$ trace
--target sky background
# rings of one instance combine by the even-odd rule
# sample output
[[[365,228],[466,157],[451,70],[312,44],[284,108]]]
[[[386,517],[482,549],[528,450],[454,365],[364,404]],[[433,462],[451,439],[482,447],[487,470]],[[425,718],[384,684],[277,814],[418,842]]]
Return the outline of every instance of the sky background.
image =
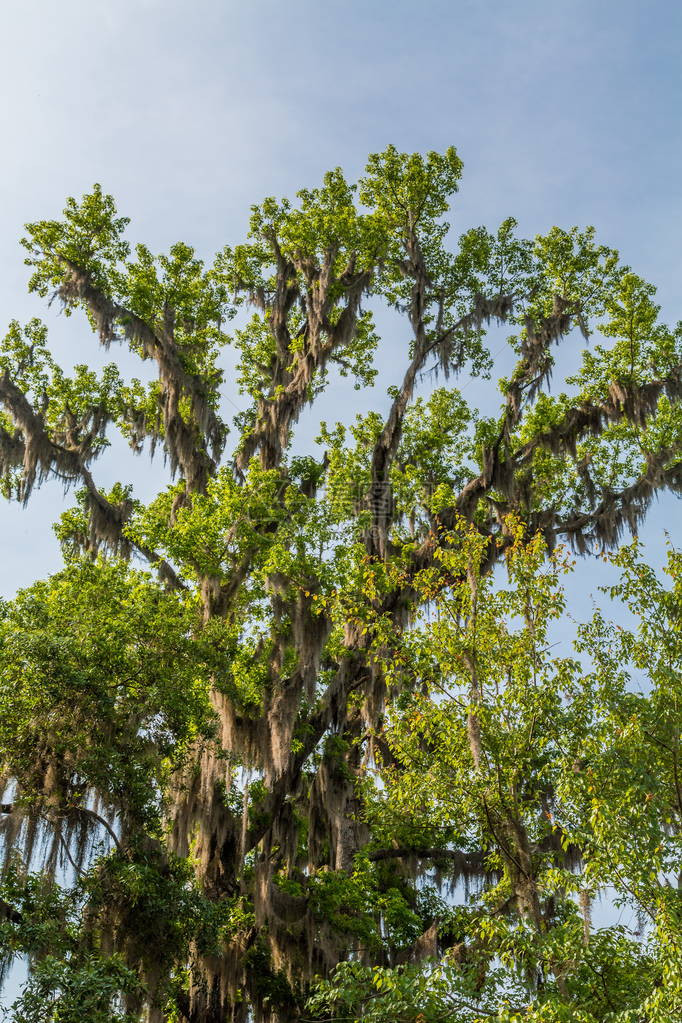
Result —
[[[406,151],[457,147],[466,169],[452,219],[456,232],[481,222],[492,227],[511,213],[526,235],[572,224],[595,224],[601,240],[618,248],[635,270],[656,284],[666,320],[681,318],[682,96],[682,4],[656,0],[423,1],[387,0],[240,0],[4,0],[0,10],[0,140],[0,323],[44,315],[63,365],[119,357],[115,351],[103,357],[83,321],[63,318],[26,291],[27,272],[19,242],[25,222],[58,215],[67,195],[79,195],[99,180],[132,219],[131,236],[160,252],[180,238],[191,243],[205,256],[244,237],[250,205],[267,195],[290,195],[340,164],[352,178],[362,171],[366,155],[391,143]],[[53,483],[35,494],[28,508],[0,504],[0,594],[6,595],[59,567],[61,559],[49,524],[69,502]],[[376,392],[360,395],[338,385],[324,398],[325,419],[348,418],[349,409],[383,405],[386,386],[404,363],[407,338],[399,331],[387,337]],[[116,446],[102,468],[101,482],[133,479],[138,496],[150,497],[164,474]],[[660,560],[665,528],[679,539],[680,504],[668,495],[656,504],[642,532],[655,559]],[[589,615],[587,595],[603,578],[595,560],[581,561],[572,591]],[[227,396],[239,405],[236,388]]]
[[[120,349],[103,356],[82,320],[65,318],[26,291],[27,272],[19,242],[25,222],[59,215],[66,195],[80,195],[98,180],[132,219],[130,235],[158,251],[183,238],[205,256],[243,237],[251,204],[268,195],[292,195],[298,188],[316,184],[326,169],[340,164],[351,178],[362,172],[366,155],[391,143],[407,152],[456,146],[464,162],[464,181],[451,218],[456,232],[478,223],[494,226],[511,213],[528,236],[555,225],[591,224],[639,273],[657,284],[665,318],[674,321],[682,315],[680,237],[682,138],[679,127],[682,86],[679,64],[682,6],[669,2],[561,2],[466,0],[391,1],[234,0],[4,0],[0,38],[0,74],[2,81],[0,188],[0,324],[41,314],[49,323],[55,349],[64,365],[116,359],[129,366]],[[0,593],[7,596],[61,564],[49,523],[71,501],[54,482],[35,494],[28,508],[0,504]],[[399,330],[386,338],[376,393],[357,396],[348,385],[334,387],[323,400],[326,420],[347,417],[349,409],[384,405],[386,385],[396,381],[409,339]],[[132,479],[139,497],[150,497],[164,473],[116,445],[98,472],[102,484]],[[659,553],[664,527],[675,527],[680,505],[668,496],[656,505],[643,532]],[[581,587],[596,571],[581,565]]]

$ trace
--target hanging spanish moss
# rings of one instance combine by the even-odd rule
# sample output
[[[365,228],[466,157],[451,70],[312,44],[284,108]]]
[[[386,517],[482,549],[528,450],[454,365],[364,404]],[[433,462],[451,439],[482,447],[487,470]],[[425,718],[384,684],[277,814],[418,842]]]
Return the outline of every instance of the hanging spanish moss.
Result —
[[[57,297],[67,312],[83,311],[104,348],[120,342],[157,369],[150,391],[133,381],[72,399],[69,378],[48,366],[34,385],[4,349],[0,366],[0,475],[6,495],[24,503],[48,479],[78,490],[80,504],[58,527],[67,562],[64,572],[30,597],[38,631],[32,640],[21,601],[7,613],[15,660],[6,669],[25,718],[15,749],[2,765],[2,869],[7,877],[18,863],[72,889],[80,925],[68,928],[71,962],[85,954],[123,965],[134,979],[121,995],[127,1012],[147,1023],[298,1023],[314,979],[330,977],[341,962],[398,967],[447,956],[453,964],[483,963],[486,944],[423,909],[422,889],[432,884],[446,902],[489,896],[491,919],[513,920],[543,936],[556,918],[556,898],[539,883],[540,864],[579,875],[584,850],[511,809],[481,803],[479,819],[434,830],[397,820],[390,840],[376,820],[386,787],[402,778],[409,758],[435,756],[439,737],[429,731],[420,748],[404,750],[391,738],[391,715],[449,681],[439,652],[419,660],[413,652],[422,609],[463,587],[490,576],[519,538],[542,537],[548,552],[564,541],[579,554],[612,548],[638,526],[661,490],[682,494],[682,446],[665,426],[665,410],[682,400],[682,360],[650,337],[610,334],[616,356],[602,355],[593,385],[557,399],[549,390],[564,340],[589,337],[628,274],[583,235],[564,233],[555,258],[566,260],[565,289],[539,246],[502,231],[450,252],[443,217],[460,171],[452,149],[429,176],[392,149],[372,162],[358,194],[336,172],[294,206],[269,202],[255,209],[250,237],[206,269],[187,247],[177,279],[164,276],[169,257],[133,263],[107,197],[92,193],[107,230],[87,231],[88,206],[70,205],[63,220],[30,225],[27,245],[40,292]],[[353,437],[323,424],[321,457],[296,455],[295,426],[312,403],[326,421],[323,393],[333,371],[370,385],[376,335],[369,310],[382,302],[403,319],[409,341],[387,339],[401,382],[391,389],[389,411],[356,422]],[[502,406],[473,411],[450,431],[439,418],[467,403],[455,386],[434,392],[442,404],[414,405],[433,371],[451,382],[488,372],[493,361],[485,341],[492,330],[510,330],[517,366],[501,384]],[[162,451],[173,482],[146,508],[123,486],[108,493],[97,483],[97,458],[116,429],[136,453]],[[460,740],[475,788],[487,766],[478,662],[468,647],[456,661],[466,677]],[[250,409],[238,419],[235,446],[226,452],[228,429],[219,414],[223,374],[215,360],[229,342],[241,349],[240,384]],[[462,522],[478,545],[476,571],[456,559],[464,547]],[[223,329],[237,307],[252,314],[250,325],[230,336]],[[546,787],[538,797],[537,820],[550,819],[556,795]],[[0,919],[20,928],[23,911],[0,898]],[[590,945],[590,893],[580,889],[585,946]],[[390,907],[399,904],[406,924],[397,939]],[[41,693],[31,706],[22,687],[30,676]],[[363,905],[358,877],[375,887]],[[478,978],[483,988],[493,954]],[[252,513],[254,493],[266,506]]]

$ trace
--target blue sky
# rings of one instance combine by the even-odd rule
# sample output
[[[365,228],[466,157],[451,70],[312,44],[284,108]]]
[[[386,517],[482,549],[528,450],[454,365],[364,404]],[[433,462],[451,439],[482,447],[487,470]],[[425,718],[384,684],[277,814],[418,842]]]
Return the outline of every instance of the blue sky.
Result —
[[[131,234],[159,251],[181,237],[206,255],[243,236],[250,204],[269,194],[287,194],[316,183],[327,168],[340,164],[352,177],[361,171],[366,155],[391,143],[405,150],[441,149],[454,142],[465,163],[463,185],[451,218],[457,231],[477,223],[493,225],[512,213],[528,235],[559,225],[594,223],[602,240],[617,247],[638,272],[657,284],[666,320],[682,317],[680,215],[682,211],[679,47],[682,40],[682,6],[669,2],[503,2],[372,0],[288,0],[220,0],[4,0],[0,38],[0,72],[5,100],[0,111],[4,155],[0,163],[0,323],[42,314],[50,323],[55,346],[64,364],[103,359],[86,327],[27,295],[19,240],[24,222],[58,214],[67,194],[80,194],[98,180],[117,197],[121,211],[132,218]],[[49,523],[64,503],[59,486],[51,484],[35,495],[28,509],[0,504],[0,592],[6,595],[60,565]],[[133,478],[141,497],[151,494],[157,476],[116,446],[103,467],[103,482]],[[675,525],[679,504],[666,497],[655,508],[644,533],[658,550],[664,526]],[[376,395],[361,395],[362,407],[381,401],[405,338],[393,338]],[[341,417],[352,393],[336,387],[325,400],[324,418]]]

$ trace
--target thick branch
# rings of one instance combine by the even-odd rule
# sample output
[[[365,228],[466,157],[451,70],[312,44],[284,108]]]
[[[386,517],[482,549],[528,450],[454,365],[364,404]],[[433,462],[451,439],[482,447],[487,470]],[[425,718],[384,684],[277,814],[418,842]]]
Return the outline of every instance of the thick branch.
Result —
[[[462,850],[434,847],[408,846],[403,847],[379,849],[368,853],[368,859],[372,862],[381,862],[386,860],[412,858],[452,861],[458,873],[472,875],[480,875],[485,869],[484,855],[480,851],[470,852],[464,852]]]
[[[35,411],[28,399],[5,370],[0,376],[0,402],[8,412],[17,430],[12,434],[3,429],[0,433],[0,473],[7,474],[16,467],[22,470],[18,497],[26,504],[35,485],[41,483],[51,475],[56,476],[68,487],[82,481],[87,493],[86,505],[89,516],[90,535],[89,541],[95,549],[101,544],[105,544],[117,553],[127,557],[133,548],[157,568],[163,580],[173,588],[185,588],[170,564],[157,553],[143,544],[135,543],[125,536],[124,528],[133,511],[133,502],[127,498],[117,504],[108,500],[96,486],[87,463],[87,456],[78,449],[71,449],[52,440],[41,415]]]
[[[362,650],[353,650],[344,656],[334,677],[320,703],[319,709],[307,719],[298,752],[290,758],[287,768],[276,780],[265,798],[255,809],[259,823],[247,830],[244,852],[252,850],[266,834],[272,821],[288,796],[296,793],[304,765],[330,727],[339,722],[343,722],[348,696],[366,681],[368,671]]]
[[[472,309],[447,330],[437,330],[435,337],[429,337],[424,320],[429,282],[428,272],[415,235],[408,244],[409,260],[405,264],[406,273],[414,278],[409,314],[414,334],[414,353],[372,454],[372,480],[369,497],[370,505],[373,512],[373,525],[367,540],[372,555],[385,558],[388,532],[392,511],[390,498],[387,492],[389,470],[397,452],[401,439],[405,414],[412,399],[417,379],[430,355],[435,351],[439,352],[441,364],[447,374],[461,368],[462,357],[452,365],[452,340],[494,319],[503,322],[512,311],[512,296],[498,295],[491,299],[479,294],[475,298]]]
[[[153,329],[140,317],[115,301],[94,285],[88,273],[62,257],[68,274],[57,292],[66,304],[82,303],[89,312],[98,330],[101,343],[106,346],[119,339],[116,327],[120,328],[127,339],[140,347],[144,358],[151,358],[157,363],[163,399],[163,442],[169,456],[173,473],[179,469],[190,491],[203,491],[208,480],[213,474],[225,441],[225,427],[215,412],[203,377],[188,371],[174,337],[172,309],[165,309],[162,322]],[[193,422],[187,423],[180,410],[181,399],[189,399]],[[154,427],[145,423],[146,429],[155,434]]]
[[[327,252],[321,268],[307,262],[290,263],[282,257],[278,249],[277,287],[273,296],[266,304],[270,328],[275,340],[277,354],[272,370],[269,393],[258,400],[255,427],[244,439],[236,460],[237,468],[241,473],[255,454],[259,452],[263,468],[273,468],[279,465],[293,428],[310,397],[310,389],[314,379],[323,371],[331,357],[352,340],[356,327],[361,298],[371,279],[371,271],[352,272],[353,260],[337,280],[332,273],[333,253]],[[304,304],[305,322],[300,334],[304,342],[301,351],[293,351],[288,326],[288,315],[297,298]],[[334,295],[334,285],[343,285],[344,303],[336,320],[332,323],[332,311],[339,301]],[[302,275],[307,285],[305,296],[301,296],[300,287],[295,281],[296,270]]]
[[[16,909],[4,900],[0,899],[0,916],[3,917],[13,923],[18,924],[22,923],[24,918]]]
[[[544,532],[558,536],[565,536],[582,552],[587,550],[587,540],[596,540],[609,547],[617,543],[626,527],[635,533],[659,489],[668,489],[677,494],[682,494],[682,459],[678,458],[673,464],[664,465],[670,458],[672,452],[663,452],[656,458],[652,458],[646,471],[631,485],[620,491],[607,492],[595,509],[561,518],[556,515],[547,525],[537,522]]]

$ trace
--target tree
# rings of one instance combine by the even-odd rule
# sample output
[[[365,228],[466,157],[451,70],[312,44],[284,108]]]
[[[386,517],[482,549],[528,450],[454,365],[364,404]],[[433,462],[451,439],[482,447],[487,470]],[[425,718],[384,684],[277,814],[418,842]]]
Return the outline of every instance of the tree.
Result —
[[[62,219],[28,225],[25,243],[32,291],[86,317],[101,345],[123,344],[154,368],[153,381],[124,380],[114,363],[98,373],[81,364],[69,376],[54,362],[43,323],[12,324],[1,349],[0,471],[6,496],[27,502],[34,487],[53,477],[76,489],[77,505],[56,523],[66,567],[5,605],[2,619],[0,761],[12,794],[4,805],[6,868],[3,929],[7,949],[33,955],[36,975],[16,1018],[82,1019],[83,990],[100,1017],[216,1023],[225,1019],[280,1023],[302,1019],[310,980],[329,977],[342,960],[390,968],[443,946],[433,906],[418,893],[415,857],[453,877],[506,869],[509,917],[539,926],[545,913],[534,876],[499,859],[491,869],[481,831],[478,848],[460,849],[458,829],[421,819],[403,827],[399,799],[412,775],[390,749],[389,714],[432,683],[427,649],[413,664],[416,620],[426,600],[456,600],[465,582],[472,599],[496,565],[535,537],[550,551],[563,541],[578,551],[615,546],[624,528],[635,528],[658,490],[682,484],[682,331],[659,324],[653,290],[588,231],[554,229],[533,241],[517,237],[515,221],[465,232],[452,250],[445,215],[462,173],[457,152],[404,155],[391,148],[371,158],[360,184],[350,186],[339,169],[292,202],[269,199],[254,208],[247,242],[221,251],[208,267],[182,242],[160,257],[125,240],[127,222],[100,188],[67,204]],[[403,383],[390,390],[388,412],[358,417],[351,430],[320,424],[320,457],[296,455],[295,425],[337,372],[366,387],[375,378],[376,314],[385,306],[397,336],[407,329]],[[106,492],[96,482],[95,463],[117,429],[135,452],[162,450],[174,480],[145,507],[123,483]],[[502,409],[483,416],[452,386],[417,397],[418,381],[432,370],[451,378],[491,374],[490,334],[506,324],[517,366],[501,383]],[[478,661],[466,646],[459,649],[468,681],[465,756],[480,773],[486,753]],[[548,394],[555,345],[591,335],[597,326],[606,343],[587,350],[566,394]],[[238,384],[249,403],[229,448],[220,359],[228,344],[236,348]],[[390,828],[369,778],[383,763],[397,814]],[[547,679],[537,709],[551,727],[560,685]],[[75,875],[67,892],[49,881],[62,864]],[[37,847],[44,870],[37,879],[27,868]]]
[[[551,626],[566,610],[559,577],[572,568],[563,551],[548,557],[540,536],[527,543],[517,522],[516,539],[506,554],[507,586],[479,573],[486,541],[465,523],[422,580],[422,619],[384,666],[401,695],[385,716],[379,772],[382,784],[365,783],[367,815],[373,834],[368,859],[395,858],[412,878],[416,861],[428,858],[439,874],[417,894],[431,921],[407,957],[399,953],[389,962],[346,961],[316,987],[310,1001],[313,1018],[357,1020],[366,1023],[475,1023],[651,1021],[678,1019],[682,1013],[682,896],[678,881],[682,835],[682,791],[679,786],[681,649],[680,638],[681,552],[670,549],[667,570],[674,586],[667,590],[643,561],[636,542],[613,558],[623,577],[613,591],[637,617],[634,631],[607,623],[599,611],[578,633],[575,651],[584,658],[552,656]],[[636,911],[639,927],[593,925],[591,906],[608,888],[616,905]],[[443,882],[471,888],[468,899],[443,899]],[[454,573],[461,580],[453,586],[442,579]]]

